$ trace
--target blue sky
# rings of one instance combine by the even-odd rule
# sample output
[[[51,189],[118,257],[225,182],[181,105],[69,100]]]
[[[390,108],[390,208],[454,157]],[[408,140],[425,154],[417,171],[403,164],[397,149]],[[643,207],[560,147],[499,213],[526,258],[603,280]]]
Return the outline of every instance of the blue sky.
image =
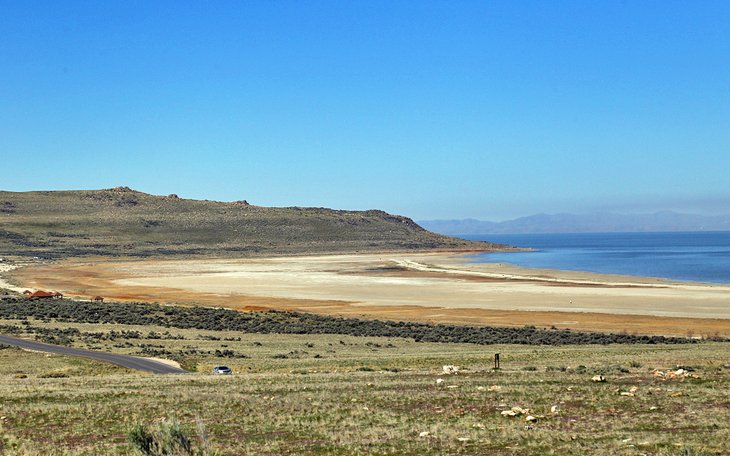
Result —
[[[280,206],[322,206],[349,209],[378,208],[419,219],[468,217],[497,220],[539,212],[646,211],[670,209],[709,214],[730,212],[730,2],[724,1],[460,1],[364,1],[154,2],[144,1],[2,1],[0,8],[0,190],[90,189],[126,185],[150,193],[224,201],[246,199],[253,204]]]

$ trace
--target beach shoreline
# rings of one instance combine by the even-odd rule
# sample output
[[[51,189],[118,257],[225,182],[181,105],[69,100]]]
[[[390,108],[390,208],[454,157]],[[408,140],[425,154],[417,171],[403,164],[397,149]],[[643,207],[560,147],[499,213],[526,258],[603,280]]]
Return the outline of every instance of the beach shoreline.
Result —
[[[482,325],[489,324],[510,326],[535,325],[586,330],[615,331],[670,335],[730,335],[730,286],[640,277],[540,269],[528,269],[501,263],[472,263],[464,252],[405,253],[391,253],[232,259],[77,259],[20,268],[11,272],[14,281],[33,288],[57,290],[79,298],[100,295],[112,300],[128,300],[228,307],[243,310],[269,309],[301,311],[355,317]]]

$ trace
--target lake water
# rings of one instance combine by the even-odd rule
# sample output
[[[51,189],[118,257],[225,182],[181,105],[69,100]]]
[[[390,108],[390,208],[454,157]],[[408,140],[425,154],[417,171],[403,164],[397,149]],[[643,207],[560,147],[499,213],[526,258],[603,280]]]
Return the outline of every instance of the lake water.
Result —
[[[474,259],[478,262],[502,262],[524,267],[568,270],[665,278],[684,281],[694,281],[730,284],[730,232],[663,232],[659,233],[609,233],[484,235],[463,237],[474,240],[481,240],[536,249],[531,252],[477,254]]]

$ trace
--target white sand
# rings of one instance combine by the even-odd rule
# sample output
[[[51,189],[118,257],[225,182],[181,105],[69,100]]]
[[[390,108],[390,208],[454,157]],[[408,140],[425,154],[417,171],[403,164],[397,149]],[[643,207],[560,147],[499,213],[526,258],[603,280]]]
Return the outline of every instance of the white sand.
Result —
[[[2,288],[20,293],[27,288],[18,287],[12,284],[5,280],[3,276],[7,273],[19,267],[18,265],[6,264],[0,263],[0,288]]]
[[[505,265],[468,263],[463,255],[445,254],[422,254],[374,255],[370,254],[234,260],[191,260],[128,262],[112,266],[131,277],[115,280],[116,285],[170,288],[223,295],[234,294],[267,297],[343,301],[364,305],[393,306],[413,305],[434,307],[545,311],[590,312],[623,314],[730,319],[730,286],[693,283],[679,283],[647,278],[517,268]],[[383,267],[401,267],[407,271],[391,273],[371,271]]]

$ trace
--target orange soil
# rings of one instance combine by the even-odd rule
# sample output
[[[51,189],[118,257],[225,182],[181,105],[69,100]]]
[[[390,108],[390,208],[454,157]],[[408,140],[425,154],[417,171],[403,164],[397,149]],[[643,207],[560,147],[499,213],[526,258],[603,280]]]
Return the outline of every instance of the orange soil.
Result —
[[[100,295],[111,301],[140,301],[187,305],[200,305],[230,308],[243,311],[272,309],[298,311],[350,317],[416,321],[420,322],[512,326],[534,325],[540,327],[570,328],[575,330],[685,336],[689,335],[730,337],[730,320],[701,318],[681,318],[641,315],[625,315],[604,313],[498,310],[491,309],[428,307],[413,305],[398,306],[358,305],[347,301],[302,299],[231,294],[220,294],[197,292],[183,289],[141,286],[119,286],[114,280],[131,276],[120,272],[120,268],[112,267],[113,261],[101,260],[96,263],[77,263],[69,262],[46,265],[36,265],[15,270],[11,275],[13,280],[30,288],[63,291],[67,296],[84,298]],[[412,271],[402,272],[385,272],[387,274],[408,276],[420,274]]]

